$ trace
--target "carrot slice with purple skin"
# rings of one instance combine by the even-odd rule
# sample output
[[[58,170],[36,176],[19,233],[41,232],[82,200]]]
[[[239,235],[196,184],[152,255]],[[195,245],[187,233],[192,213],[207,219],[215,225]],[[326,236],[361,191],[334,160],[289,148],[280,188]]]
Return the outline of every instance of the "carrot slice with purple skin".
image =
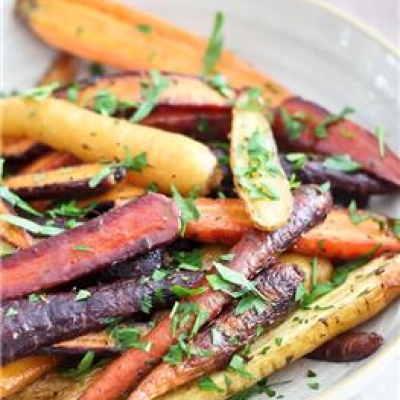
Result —
[[[355,161],[361,164],[363,170],[400,187],[400,158],[386,146],[381,154],[378,138],[367,130],[346,119],[342,119],[326,126],[326,137],[318,137],[315,129],[331,115],[327,110],[311,102],[298,97],[294,97],[284,101],[276,111],[273,126],[274,133],[279,146],[294,151],[302,151],[332,155],[343,154],[348,155]],[[299,129],[290,129],[290,123],[285,122],[285,110],[289,117],[297,121]]]

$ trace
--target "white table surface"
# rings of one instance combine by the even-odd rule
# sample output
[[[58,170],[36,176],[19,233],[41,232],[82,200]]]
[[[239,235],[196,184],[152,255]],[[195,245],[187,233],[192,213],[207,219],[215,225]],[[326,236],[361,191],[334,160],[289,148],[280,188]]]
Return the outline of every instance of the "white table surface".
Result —
[[[400,0],[324,0],[367,24],[378,32],[385,38],[396,45],[399,49],[400,45]],[[383,365],[378,374],[374,376],[362,392],[347,400],[396,400],[400,399],[400,353],[387,365]]]

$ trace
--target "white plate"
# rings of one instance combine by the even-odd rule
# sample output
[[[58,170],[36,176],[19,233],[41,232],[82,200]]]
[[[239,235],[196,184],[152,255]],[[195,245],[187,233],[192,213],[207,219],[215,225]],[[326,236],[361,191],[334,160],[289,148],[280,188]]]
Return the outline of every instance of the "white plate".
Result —
[[[216,1],[206,0],[125,0],[125,1],[203,35],[208,35],[215,11],[223,10],[227,17],[226,37],[228,45],[244,58],[282,82],[294,92],[337,111],[347,104],[357,109],[356,120],[371,129],[378,125],[385,127],[387,134],[387,141],[396,152],[400,153],[400,137],[399,130],[400,100],[398,94],[400,71],[400,58],[396,51],[374,34],[316,1],[284,0],[220,0]],[[396,377],[396,369],[399,365],[393,360],[399,346],[400,321],[398,313],[398,303],[368,324],[367,329],[375,330],[384,336],[386,343],[374,356],[361,363],[334,364],[300,361],[273,376],[270,381],[293,379],[292,383],[282,386],[278,391],[288,399],[299,400],[315,398],[340,400],[349,398],[368,384],[368,389],[361,398],[372,400],[378,399],[377,388],[387,387],[386,394],[378,400],[396,399],[399,388]],[[40,43],[14,18],[11,11],[13,0],[2,0],[2,6],[4,45],[1,49],[1,58],[4,63],[4,75],[2,79],[2,90],[15,89],[33,85],[48,65],[54,52]],[[400,215],[399,199],[391,198],[373,205],[387,214]],[[317,371],[321,388],[320,392],[311,391],[307,386],[306,373],[309,368]],[[373,377],[386,364],[387,379],[371,384]]]

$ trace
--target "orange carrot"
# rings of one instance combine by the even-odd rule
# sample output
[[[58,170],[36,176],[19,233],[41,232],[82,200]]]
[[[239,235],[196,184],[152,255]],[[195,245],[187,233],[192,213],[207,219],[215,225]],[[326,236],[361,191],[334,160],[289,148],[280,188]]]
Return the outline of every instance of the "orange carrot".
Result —
[[[29,26],[42,40],[55,47],[80,57],[103,63],[122,70],[141,69],[159,69],[176,72],[197,74],[202,71],[203,59],[207,46],[207,41],[151,16],[106,0],[18,0],[18,12],[27,22]],[[232,52],[225,50],[221,56],[215,69],[227,77],[230,83],[236,87],[249,86],[259,86],[263,88],[266,97],[274,104],[278,104],[290,95],[288,91],[265,75],[239,59]]]
[[[40,173],[50,171],[56,169],[73,166],[81,163],[80,161],[70,153],[62,152],[52,151],[38,158],[20,170],[19,173],[23,174],[27,174]]]
[[[358,211],[358,215],[361,222],[353,223],[348,211],[344,209],[333,209],[323,224],[314,228],[299,239],[295,247],[295,251],[301,254],[313,256],[323,256],[331,258],[349,259],[362,256],[380,245],[379,254],[385,251],[400,252],[400,239],[396,237],[391,226],[394,223],[390,219],[363,211]],[[226,244],[235,244],[248,231],[252,228],[252,224],[244,209],[242,201],[238,199],[197,199],[196,204],[201,216],[199,220],[189,222],[186,231],[186,237],[203,242],[213,243],[218,242]]]
[[[288,248],[300,235],[325,218],[331,207],[331,200],[329,195],[320,193],[313,187],[302,187],[294,194],[295,208],[290,222],[285,226],[272,233],[253,230],[248,231],[238,243],[230,251],[234,256],[228,267],[249,279],[253,278],[262,268],[266,268],[277,260],[278,256]],[[135,384],[147,373],[152,366],[156,365],[167,352],[171,345],[175,343],[181,332],[189,333],[195,321],[195,315],[182,327],[173,333],[171,316],[167,315],[143,340],[151,346],[149,350],[132,349],[127,351],[119,358],[107,366],[97,379],[82,396],[79,400],[111,400],[116,398]],[[206,312],[206,319],[211,321],[232,298],[225,293],[211,290],[206,279],[201,286],[207,288],[205,292],[190,299],[189,304],[197,304],[199,312]]]
[[[71,55],[67,53],[60,53],[54,60],[39,82],[39,85],[47,85],[53,83],[57,83],[61,85],[67,84],[73,81],[77,73],[78,66],[77,65],[77,60]]]

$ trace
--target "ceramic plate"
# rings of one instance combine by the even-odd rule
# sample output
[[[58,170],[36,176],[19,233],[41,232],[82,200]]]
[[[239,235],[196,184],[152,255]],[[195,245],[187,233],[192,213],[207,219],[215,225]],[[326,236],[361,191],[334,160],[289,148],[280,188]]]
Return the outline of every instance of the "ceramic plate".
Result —
[[[323,105],[337,112],[346,105],[352,105],[356,110],[355,120],[372,129],[379,125],[385,127],[387,134],[387,141],[396,152],[400,152],[399,116],[400,108],[398,92],[400,75],[400,56],[376,35],[337,12],[315,1],[287,0],[162,0],[125,0],[125,1],[199,34],[208,35],[214,14],[218,10],[223,10],[227,18],[226,34],[227,44],[243,58],[283,83],[294,92]],[[396,399],[395,366],[394,358],[399,343],[400,322],[397,303],[369,324],[367,328],[378,332],[384,336],[386,343],[375,355],[364,362],[343,364],[320,363],[302,360],[271,377],[271,381],[293,380],[277,390],[290,400],[317,399],[347,399],[352,398],[378,399],[379,382],[371,383],[375,373],[386,365],[384,385],[391,391],[379,399]],[[2,80],[2,90],[8,90],[32,86],[48,65],[54,51],[39,43],[12,15],[12,0],[1,1],[3,21],[3,44],[1,58],[4,63],[4,74]],[[374,207],[388,214],[399,216],[400,212],[399,198],[392,198],[374,203]],[[308,369],[316,370],[321,389],[316,393],[307,387],[306,373]],[[363,397],[359,398],[362,388],[370,384]]]

